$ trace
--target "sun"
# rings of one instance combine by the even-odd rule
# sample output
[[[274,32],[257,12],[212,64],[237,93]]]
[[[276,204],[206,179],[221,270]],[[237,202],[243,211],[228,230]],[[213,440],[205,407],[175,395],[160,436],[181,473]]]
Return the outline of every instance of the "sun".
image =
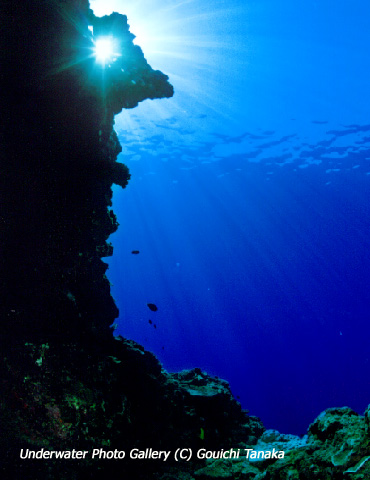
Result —
[[[96,39],[95,44],[94,52],[97,62],[104,65],[113,59],[114,55],[113,40],[111,37],[107,36],[108,37],[100,37]]]

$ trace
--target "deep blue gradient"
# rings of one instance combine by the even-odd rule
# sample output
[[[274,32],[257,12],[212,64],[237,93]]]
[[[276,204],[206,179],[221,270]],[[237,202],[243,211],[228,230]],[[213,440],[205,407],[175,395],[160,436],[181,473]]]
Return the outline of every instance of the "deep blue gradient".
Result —
[[[128,15],[133,33],[147,31],[150,38],[137,39],[152,66],[168,73],[176,91],[174,99],[144,103],[133,111],[127,111],[116,118],[116,129],[124,148],[120,160],[128,165],[133,176],[126,190],[115,189],[113,207],[122,227],[110,238],[115,248],[108,274],[120,312],[117,333],[136,340],[155,353],[169,371],[198,366],[227,380],[245,408],[262,419],[267,427],[300,435],[324,408],[347,405],[362,413],[370,400],[369,364],[370,270],[369,237],[370,201],[370,98],[368,90],[370,63],[368,51],[370,32],[367,26],[370,9],[364,2],[304,1],[165,1],[160,3],[141,1],[138,8],[114,2],[113,7]],[[156,303],[158,312],[150,312],[146,303]]]

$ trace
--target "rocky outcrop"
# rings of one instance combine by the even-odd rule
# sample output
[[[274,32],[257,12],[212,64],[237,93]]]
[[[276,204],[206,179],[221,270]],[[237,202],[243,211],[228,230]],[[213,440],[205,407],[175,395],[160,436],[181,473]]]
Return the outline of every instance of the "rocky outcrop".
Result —
[[[332,480],[365,479],[370,478],[370,439],[368,421],[368,409],[363,416],[359,415],[347,407],[343,408],[332,408],[325,411],[310,425],[307,435],[301,438],[290,435],[283,435],[276,431],[266,430],[255,445],[245,445],[241,449],[238,458],[228,459],[209,459],[207,465],[194,472],[194,478],[202,480],[212,479],[275,480]],[[279,452],[284,452],[279,457]]]
[[[0,439],[3,462],[3,479],[22,472],[22,478],[55,478],[57,471],[60,478],[101,478],[108,470],[114,475],[131,473],[136,478],[155,478],[169,471],[188,471],[190,465],[182,461],[180,468],[173,457],[177,449],[188,448],[196,449],[227,448],[231,444],[237,444],[242,437],[255,439],[264,429],[260,421],[244,412],[233,397],[226,382],[209,376],[197,369],[174,375],[168,374],[153,355],[134,342],[119,338],[101,343],[100,349],[78,343],[35,343],[29,342],[12,349],[1,363],[2,392],[1,417],[4,435]],[[50,459],[46,462],[21,459],[21,448],[24,456],[26,452],[56,451],[61,452],[75,450],[89,452],[77,468],[75,461]],[[135,459],[128,458],[134,449],[144,452],[148,449],[171,452],[167,462]],[[106,452],[125,452],[125,458],[113,461],[93,456],[94,449]],[[205,462],[195,457],[191,463],[191,470]],[[198,390],[201,377],[203,390]]]
[[[103,258],[113,253],[108,237],[118,228],[118,221],[111,207],[112,183],[125,187],[130,177],[127,167],[116,160],[121,148],[114,130],[114,116],[124,108],[134,108],[141,100],[172,96],[173,90],[166,75],[148,66],[140,48],[133,44],[126,17],[118,14],[96,19],[86,0],[3,0],[0,5],[0,85],[1,89],[0,214],[0,342],[2,353],[0,372],[1,478],[44,479],[127,478],[164,480],[222,478],[245,479],[370,479],[369,442],[369,411],[362,417],[345,408],[327,410],[311,425],[307,436],[302,439],[265,430],[259,419],[248,414],[233,397],[227,382],[210,376],[198,369],[172,374],[166,372],[155,357],[138,344],[112,335],[111,325],[119,313],[111,295]],[[112,35],[116,42],[114,59],[102,66],[94,58],[94,36]]]
[[[4,114],[1,120],[1,137],[2,141],[0,186],[1,190],[0,214],[2,233],[0,240],[1,256],[0,307],[3,334],[11,337],[13,332],[28,341],[31,337],[46,340],[52,335],[67,338],[94,336],[111,336],[110,326],[119,313],[110,294],[110,286],[105,274],[107,267],[102,258],[111,255],[113,248],[106,240],[119,226],[111,207],[112,183],[125,187],[130,177],[127,167],[116,160],[121,147],[113,128],[115,115],[125,108],[132,108],[142,100],[172,96],[173,90],[167,76],[148,65],[140,48],[133,44],[126,17],[117,13],[100,19],[94,16],[86,0],[22,1],[16,3],[5,0],[1,3],[2,32],[0,38],[1,62],[1,106]],[[114,35],[116,57],[108,65],[100,65],[93,54],[96,35]]]

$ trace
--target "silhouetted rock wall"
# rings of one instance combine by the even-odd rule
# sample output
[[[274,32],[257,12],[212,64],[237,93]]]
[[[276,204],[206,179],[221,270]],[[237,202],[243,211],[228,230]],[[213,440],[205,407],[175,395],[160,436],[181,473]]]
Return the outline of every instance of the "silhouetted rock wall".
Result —
[[[2,28],[0,41],[2,109],[1,131],[3,147],[1,154],[1,274],[0,294],[1,314],[4,333],[30,339],[30,335],[46,338],[51,334],[71,338],[110,334],[109,327],[119,313],[110,295],[110,286],[105,274],[107,266],[100,258],[112,255],[112,246],[106,241],[119,225],[111,208],[112,182],[125,187],[130,176],[126,166],[115,161],[122,148],[113,129],[114,116],[124,108],[132,108],[145,98],[172,97],[173,91],[166,75],[152,69],[147,63],[140,48],[132,43],[134,36],[130,33],[125,15],[115,14],[101,18],[94,17],[87,1],[62,1],[29,0],[16,2],[2,2],[1,9]],[[105,66],[97,63],[94,54],[94,39],[89,25],[93,27],[95,37],[102,35],[114,35],[116,58]]]

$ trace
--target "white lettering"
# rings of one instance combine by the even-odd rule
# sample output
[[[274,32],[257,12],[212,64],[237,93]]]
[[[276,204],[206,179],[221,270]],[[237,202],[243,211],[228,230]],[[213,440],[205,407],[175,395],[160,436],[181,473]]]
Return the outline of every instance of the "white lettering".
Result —
[[[169,458],[171,451],[161,451],[153,450],[152,448],[148,448],[144,450],[140,450],[136,448],[130,451],[130,458],[133,459],[157,459],[165,461]]]
[[[202,459],[224,459],[239,458],[240,450],[236,450],[232,449],[224,451],[223,449],[222,449],[218,451],[209,451],[205,449],[201,449],[197,451],[197,458]]]
[[[125,451],[120,451],[116,449],[113,451],[107,451],[101,448],[99,449],[93,449],[92,456],[92,460],[96,457],[100,459],[121,459],[125,458]]]
[[[273,459],[279,459],[284,458],[285,452],[283,451],[279,451],[274,448],[271,450],[260,450],[248,449],[244,449],[246,453],[246,458],[249,459],[253,461],[263,460],[272,458]]]
[[[21,449],[20,454],[20,459],[54,459],[52,458],[59,459],[81,459],[81,458],[85,459],[89,451],[80,451],[73,449],[74,450],[59,451],[45,450],[45,448],[41,448],[43,449],[37,451],[33,451],[28,449]]]

